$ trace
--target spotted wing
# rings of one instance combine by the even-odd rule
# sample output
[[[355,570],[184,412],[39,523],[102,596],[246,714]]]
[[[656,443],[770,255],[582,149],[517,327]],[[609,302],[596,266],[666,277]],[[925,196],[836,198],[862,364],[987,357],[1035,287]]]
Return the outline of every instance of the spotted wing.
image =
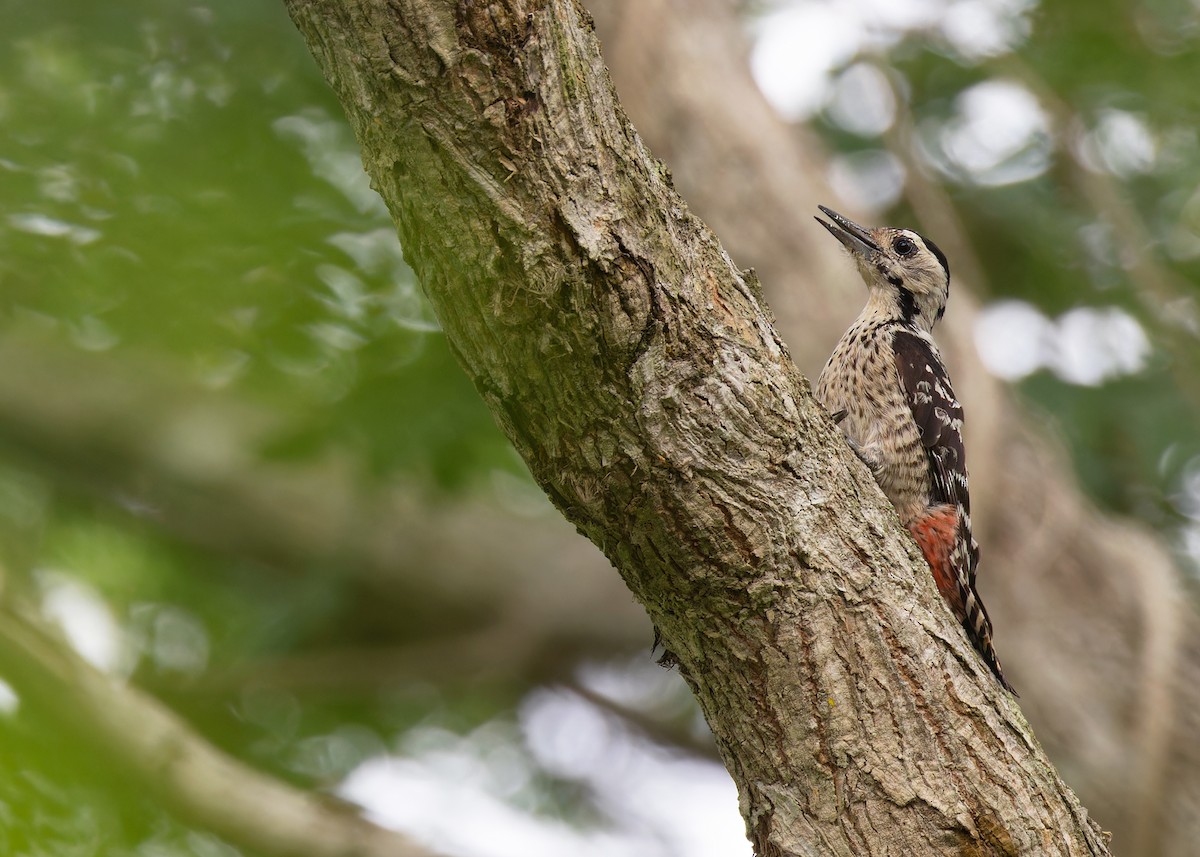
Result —
[[[957,585],[957,604],[952,604],[972,643],[1005,687],[1012,690],[1003,673],[992,645],[990,619],[974,588],[980,551],[971,529],[969,487],[962,433],[963,410],[953,391],[947,371],[931,339],[908,329],[900,329],[893,336],[893,349],[897,371],[927,458],[931,483],[931,506],[952,506],[957,511],[954,544],[947,551]]]
[[[933,502],[964,506],[969,513],[969,494],[962,436],[963,410],[955,396],[947,373],[936,347],[928,338],[906,330],[900,330],[894,334],[893,345],[897,370],[924,447],[928,453],[933,483]]]

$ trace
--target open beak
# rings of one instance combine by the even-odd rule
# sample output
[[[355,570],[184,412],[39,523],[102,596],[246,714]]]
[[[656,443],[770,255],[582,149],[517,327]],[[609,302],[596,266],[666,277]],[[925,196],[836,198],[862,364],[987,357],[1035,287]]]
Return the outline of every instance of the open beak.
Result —
[[[833,223],[827,222],[819,218],[814,218],[852,252],[861,257],[865,257],[882,252],[865,228],[834,211],[824,206],[817,206]]]

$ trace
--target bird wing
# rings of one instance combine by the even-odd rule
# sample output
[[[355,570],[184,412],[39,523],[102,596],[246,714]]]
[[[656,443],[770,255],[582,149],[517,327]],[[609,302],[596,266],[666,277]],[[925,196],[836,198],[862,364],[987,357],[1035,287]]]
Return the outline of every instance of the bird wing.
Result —
[[[936,346],[928,336],[906,329],[899,329],[894,335],[892,343],[897,371],[929,464],[932,487],[931,503],[954,505],[959,512],[964,564],[973,586],[978,558],[978,549],[970,528],[970,508],[969,487],[962,433],[963,410],[954,393],[949,377]]]

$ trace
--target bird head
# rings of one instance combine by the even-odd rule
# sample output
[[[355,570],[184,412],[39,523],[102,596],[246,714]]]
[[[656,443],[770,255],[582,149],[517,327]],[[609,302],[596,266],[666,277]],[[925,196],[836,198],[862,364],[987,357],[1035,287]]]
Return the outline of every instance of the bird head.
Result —
[[[869,305],[876,311],[927,331],[931,330],[944,313],[949,291],[949,267],[945,255],[933,242],[910,230],[888,227],[864,227],[824,206],[817,206],[830,220],[815,219],[850,251],[870,292]]]

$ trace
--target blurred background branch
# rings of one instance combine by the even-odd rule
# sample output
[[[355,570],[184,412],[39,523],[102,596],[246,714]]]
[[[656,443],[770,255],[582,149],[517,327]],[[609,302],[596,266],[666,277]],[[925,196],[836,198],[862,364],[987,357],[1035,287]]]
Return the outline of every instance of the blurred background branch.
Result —
[[[198,736],[177,716],[146,695],[102,675],[58,640],[24,610],[10,603],[0,610],[0,670],[37,716],[80,753],[95,757],[99,764],[111,767],[107,774],[131,787],[151,794],[189,820],[255,852],[274,857],[425,857],[432,854],[401,836],[364,821],[356,808],[272,779],[229,757]]]

